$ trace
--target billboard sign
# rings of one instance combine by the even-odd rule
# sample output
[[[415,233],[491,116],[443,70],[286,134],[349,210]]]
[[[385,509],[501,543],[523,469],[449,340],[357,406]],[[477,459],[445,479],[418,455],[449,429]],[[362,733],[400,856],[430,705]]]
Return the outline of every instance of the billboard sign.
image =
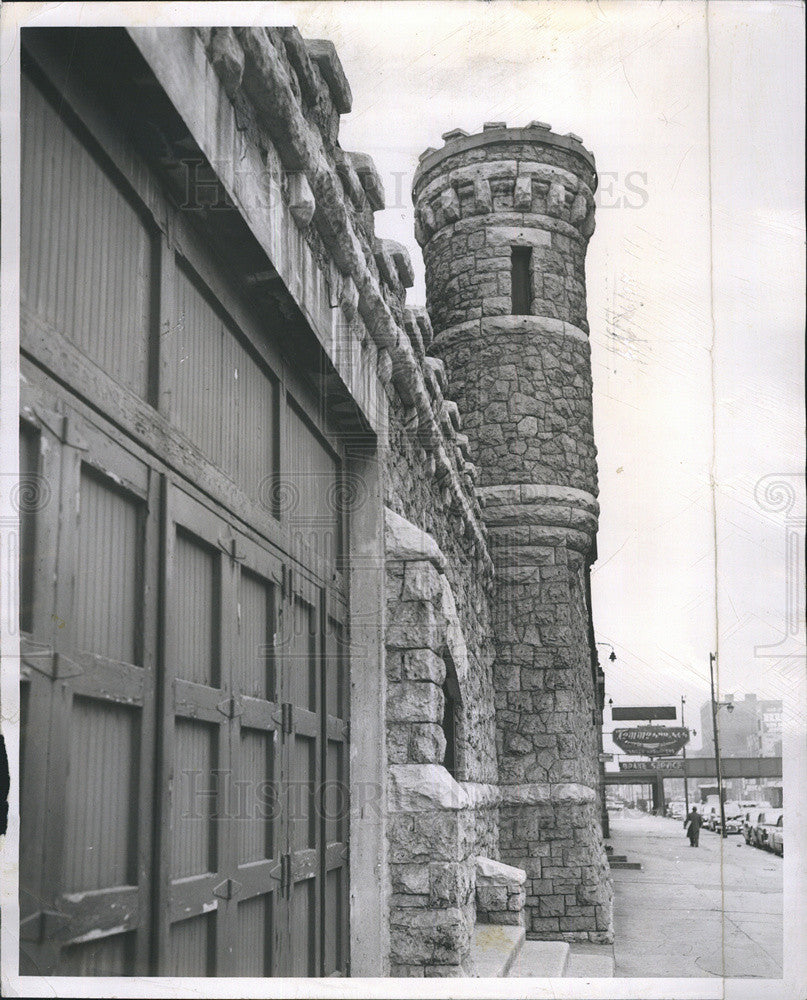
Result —
[[[620,771],[659,772],[684,775],[683,760],[678,758],[660,759],[652,762],[638,761],[619,761],[619,767]]]
[[[672,756],[678,753],[689,741],[690,736],[688,728],[680,727],[643,726],[639,727],[615,729],[612,734],[613,742],[627,754],[650,757]]]
[[[676,706],[651,706],[643,707],[612,707],[612,719],[616,721],[667,720],[676,720]]]

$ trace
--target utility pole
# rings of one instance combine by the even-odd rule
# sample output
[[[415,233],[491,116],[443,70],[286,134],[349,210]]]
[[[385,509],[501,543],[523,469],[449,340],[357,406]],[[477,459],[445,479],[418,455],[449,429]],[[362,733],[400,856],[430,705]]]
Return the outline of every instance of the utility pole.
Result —
[[[718,709],[715,693],[715,686],[714,671],[716,655],[710,652],[709,656],[710,668],[711,698],[715,759],[721,822],[721,837],[726,838],[725,811],[723,797],[722,772],[719,745],[718,723],[717,719]]]
[[[688,782],[686,772],[686,742],[682,748],[684,767],[684,780],[685,802],[685,809],[687,816],[689,813]],[[684,710],[685,703],[686,701],[685,696],[681,695],[681,724],[685,729]]]

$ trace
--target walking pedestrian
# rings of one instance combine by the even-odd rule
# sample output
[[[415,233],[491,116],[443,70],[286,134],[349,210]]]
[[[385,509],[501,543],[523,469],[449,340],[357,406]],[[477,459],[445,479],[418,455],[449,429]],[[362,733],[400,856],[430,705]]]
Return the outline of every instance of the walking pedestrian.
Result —
[[[689,838],[691,847],[697,847],[699,840],[699,833],[702,822],[702,817],[698,812],[696,807],[693,805],[691,810],[684,821],[685,832]]]

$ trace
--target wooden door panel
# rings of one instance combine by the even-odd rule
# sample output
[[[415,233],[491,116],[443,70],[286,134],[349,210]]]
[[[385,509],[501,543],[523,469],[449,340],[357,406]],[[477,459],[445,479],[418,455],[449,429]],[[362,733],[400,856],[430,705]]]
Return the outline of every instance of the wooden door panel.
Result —
[[[36,892],[38,911],[25,902],[30,875],[27,857],[22,872],[24,926],[21,935],[23,957],[38,970],[66,974],[103,974],[104,970],[147,971],[148,957],[151,836],[145,804],[151,800],[154,705],[152,626],[143,622],[147,608],[146,577],[154,571],[156,555],[155,517],[158,481],[144,464],[67,408],[60,412],[33,406],[32,411],[41,413],[48,434],[57,431],[53,445],[59,452],[59,525],[44,536],[54,538],[56,586],[51,605],[49,634],[44,634],[41,598],[33,597],[32,626],[45,641],[27,640],[24,664],[29,692],[26,698],[25,795],[40,798],[41,881]],[[45,745],[32,752],[37,727],[48,730]]]
[[[235,535],[232,550],[239,566],[236,594],[237,639],[233,644],[231,666],[234,697],[239,709],[232,732],[234,787],[238,789],[233,813],[237,834],[235,859],[238,888],[232,968],[235,975],[277,975],[279,917],[281,878],[281,819],[277,792],[280,773],[280,713],[275,645],[278,626],[282,566],[276,554],[242,535]]]

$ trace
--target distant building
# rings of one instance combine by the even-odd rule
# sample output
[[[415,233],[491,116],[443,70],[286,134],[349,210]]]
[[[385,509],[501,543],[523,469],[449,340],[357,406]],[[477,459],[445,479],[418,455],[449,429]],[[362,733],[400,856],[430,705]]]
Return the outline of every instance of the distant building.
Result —
[[[725,708],[719,711],[718,726],[721,757],[771,757],[782,756],[782,701],[759,699],[755,694],[746,694],[743,699],[736,699],[732,693],[720,699],[722,703],[730,702],[734,707],[730,714]],[[725,780],[725,799],[750,798],[780,806],[782,801],[781,781],[773,783],[770,779],[755,780],[745,778]],[[701,749],[691,752],[692,756],[707,757],[714,756],[714,747],[711,702],[707,701],[700,707],[702,743]],[[701,782],[700,792],[705,795],[711,790]]]
[[[763,700],[752,694],[746,694],[742,700],[730,694],[722,698],[721,702],[730,702],[734,707],[732,713],[721,708],[718,721],[720,751],[722,757],[780,756],[782,744],[781,730],[782,702],[777,700]],[[703,703],[700,711],[702,742],[701,750],[693,751],[693,756],[712,756],[714,752],[713,728],[710,701]]]

